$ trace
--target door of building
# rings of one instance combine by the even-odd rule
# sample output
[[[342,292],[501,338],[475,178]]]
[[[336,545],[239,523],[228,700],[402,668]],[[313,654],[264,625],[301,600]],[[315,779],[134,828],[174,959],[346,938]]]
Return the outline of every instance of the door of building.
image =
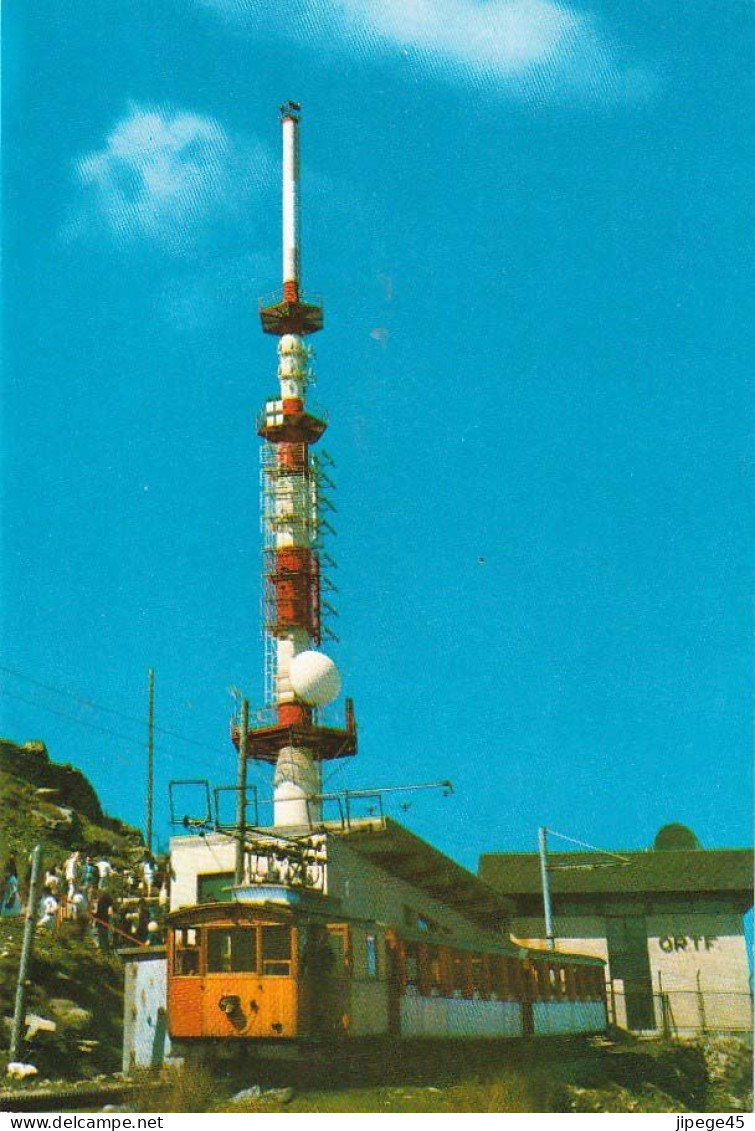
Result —
[[[645,917],[641,915],[615,915],[606,918],[606,931],[611,979],[622,979],[624,987],[627,1027],[631,1030],[652,1030],[656,1028],[652,983],[647,941],[647,927]]]

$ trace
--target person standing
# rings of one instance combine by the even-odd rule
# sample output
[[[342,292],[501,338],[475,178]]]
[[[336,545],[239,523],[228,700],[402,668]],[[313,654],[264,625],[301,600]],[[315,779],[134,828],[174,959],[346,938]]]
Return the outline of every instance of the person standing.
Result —
[[[97,895],[94,912],[97,944],[102,951],[109,951],[111,942],[111,923],[114,904],[109,892],[100,890]]]
[[[64,872],[65,878],[68,888],[68,896],[69,900],[73,898],[78,885],[81,873],[81,853],[75,850],[66,860],[64,864]]]
[[[4,917],[15,916],[21,914],[22,909],[20,897],[16,861],[12,855],[9,859],[4,878],[0,903],[0,914]]]
[[[56,926],[56,919],[59,906],[58,902],[48,886],[45,886],[40,900],[39,909],[40,917],[36,926],[42,926],[47,928]]]
[[[142,864],[143,888],[145,896],[151,897],[154,880],[155,868],[154,860],[151,855],[147,854],[144,859]]]
[[[147,906],[146,902],[143,898],[139,900],[134,930],[134,936],[138,942],[143,943],[147,941],[149,930],[150,915]]]
[[[83,938],[86,933],[87,925],[89,921],[89,902],[84,891],[78,889],[69,903],[71,920],[76,923],[76,930],[79,937]]]
[[[112,864],[105,858],[103,857],[97,861],[96,868],[100,890],[109,891],[110,887],[111,876],[113,871]]]

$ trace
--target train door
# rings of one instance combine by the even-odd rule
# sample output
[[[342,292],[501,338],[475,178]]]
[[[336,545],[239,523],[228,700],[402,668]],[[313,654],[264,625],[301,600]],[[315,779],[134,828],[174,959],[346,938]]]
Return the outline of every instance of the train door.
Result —
[[[533,1000],[537,992],[537,980],[532,964],[526,962],[520,967],[521,975],[520,981],[521,991],[522,1026],[522,1035],[526,1037],[534,1035],[535,1030],[534,1023],[534,1013]]]
[[[351,940],[349,927],[345,924],[331,924],[327,928],[329,946],[334,956],[332,1011],[332,1023],[335,1033],[346,1033],[351,1024]]]
[[[300,991],[303,1027],[312,1039],[332,1039],[343,1034],[350,1025],[350,941],[348,924],[309,924],[300,929]]]

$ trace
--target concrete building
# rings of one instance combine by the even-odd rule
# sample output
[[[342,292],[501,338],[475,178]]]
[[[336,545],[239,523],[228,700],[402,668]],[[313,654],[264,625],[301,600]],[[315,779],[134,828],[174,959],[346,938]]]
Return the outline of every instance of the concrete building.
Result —
[[[311,895],[351,919],[347,943],[354,974],[351,1003],[354,1020],[351,1033],[363,1036],[386,1031],[387,1020],[385,925],[398,924],[407,937],[434,947],[448,942],[472,948],[494,945],[518,957],[520,952],[507,938],[511,904],[474,875],[398,823],[382,818],[353,821],[347,829],[323,827],[306,839],[315,852],[307,854],[306,875],[293,876],[291,857],[282,855],[280,838],[257,829],[254,851],[247,853],[245,879],[250,899],[278,901],[290,897],[292,903]],[[164,947],[124,952],[126,970],[125,991],[124,1072],[159,1066],[170,1052],[166,1021],[166,963]],[[171,841],[171,858],[175,879],[171,887],[171,912],[215,902],[245,900],[244,890],[234,885],[236,838],[227,834],[211,833],[203,836],[176,836]],[[457,1012],[465,1008],[485,1036],[486,1014],[500,1036],[502,1013],[512,1037],[521,1034],[521,1012],[514,1002],[472,1000],[454,1003]],[[565,1009],[581,1010],[586,1024],[599,1010],[599,1003],[563,1003]],[[430,1008],[418,997],[407,1004],[410,1011]],[[407,974],[419,980],[419,961]],[[439,999],[434,1005],[437,1012],[448,1005]],[[438,1035],[447,1035],[439,1017]]]
[[[431,935],[501,942],[508,934],[512,904],[476,876],[397,822],[384,817],[353,820],[347,829],[324,826],[309,836],[321,844],[320,875],[308,875],[306,886],[337,902],[348,916],[398,924]],[[217,900],[231,899],[234,882],[235,837],[215,832],[204,836],[178,836],[171,839],[171,859],[176,878],[171,889],[171,911]],[[275,830],[270,830],[271,852],[266,854],[263,847],[247,856],[246,880],[254,887],[285,882],[291,878],[280,874],[280,868],[289,866],[276,855]]]
[[[652,850],[620,852],[626,864],[600,853],[572,852],[548,854],[556,949],[596,955],[607,961],[608,997],[617,1024],[635,1031],[669,1031],[685,1034],[701,1031],[752,1032],[751,976],[743,918],[753,904],[753,855],[750,849],[702,849],[693,834],[681,826],[667,826],[659,832]],[[513,902],[512,935],[527,946],[546,945],[540,859],[536,853],[484,853],[480,858],[478,876]]]

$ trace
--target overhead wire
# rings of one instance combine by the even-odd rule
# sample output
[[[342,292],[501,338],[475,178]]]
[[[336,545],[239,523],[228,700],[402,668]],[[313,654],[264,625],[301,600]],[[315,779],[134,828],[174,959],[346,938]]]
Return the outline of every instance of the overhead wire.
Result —
[[[86,707],[107,713],[119,718],[142,725],[145,720],[141,718],[97,702],[88,697],[84,697],[66,689],[33,678],[19,671],[0,664],[0,672],[3,672],[39,688],[70,699]],[[156,724],[153,731],[198,747],[207,751],[207,744]]]
[[[47,691],[69,699],[88,708],[108,713],[116,717],[141,725],[146,724],[144,719],[102,704],[64,688],[36,679],[6,665],[0,664],[0,671]],[[140,747],[144,746],[143,740],[117,732],[61,711],[47,705],[26,699],[1,687],[0,693],[9,697],[75,722],[82,726],[90,728]],[[228,757],[228,750],[214,747],[208,744],[159,725],[154,725],[155,732],[201,749],[204,753]],[[253,770],[266,781],[260,767],[252,764]],[[162,753],[162,758],[175,763],[178,759]]]
[[[630,859],[620,854],[587,843],[570,836],[557,832],[549,827],[547,830],[548,834],[581,847],[600,854],[612,857],[624,864],[631,864]]]

